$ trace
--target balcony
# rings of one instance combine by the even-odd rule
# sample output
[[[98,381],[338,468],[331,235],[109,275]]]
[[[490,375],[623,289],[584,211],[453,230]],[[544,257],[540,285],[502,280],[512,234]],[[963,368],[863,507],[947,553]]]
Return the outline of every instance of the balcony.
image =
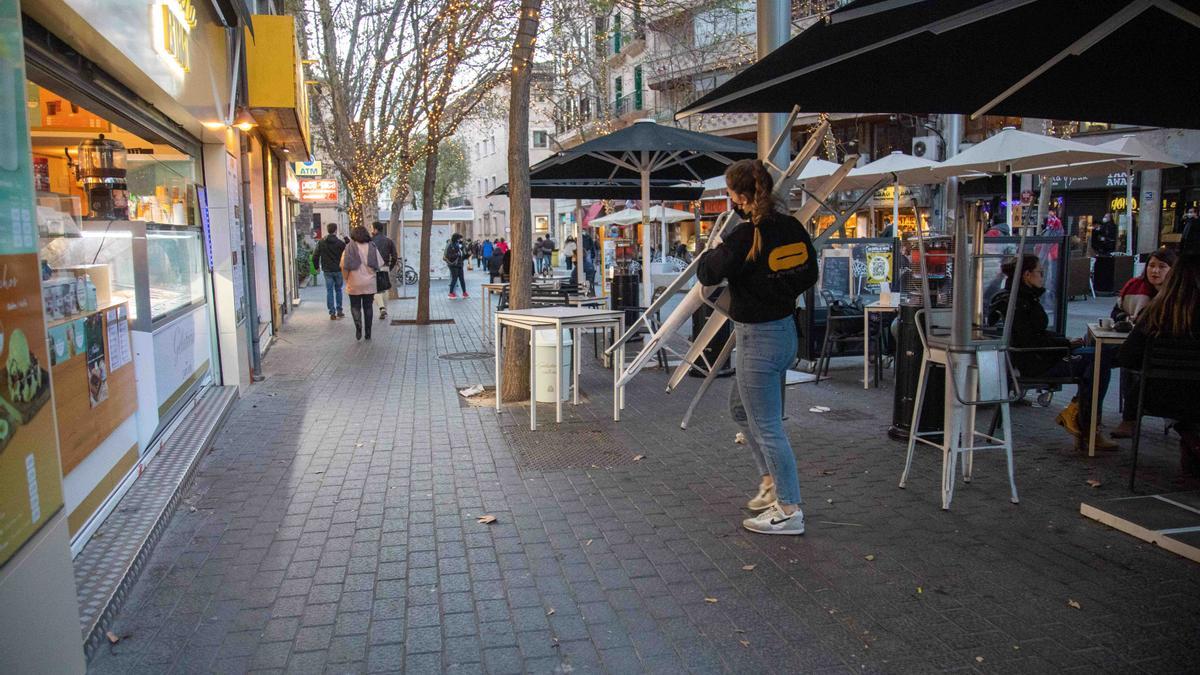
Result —
[[[638,91],[622,96],[614,101],[611,109],[613,117],[619,120],[627,121],[643,117],[648,116],[649,112],[646,108],[646,99],[644,91]]]
[[[698,75],[716,72],[737,72],[754,61],[753,49],[739,50],[697,49],[698,50],[674,52],[646,60],[643,64],[646,84],[650,89],[661,90],[671,89],[685,84],[690,85]]]
[[[626,59],[634,58],[646,51],[646,42],[644,30],[629,30],[610,34],[608,38],[608,62],[611,67],[617,67]]]

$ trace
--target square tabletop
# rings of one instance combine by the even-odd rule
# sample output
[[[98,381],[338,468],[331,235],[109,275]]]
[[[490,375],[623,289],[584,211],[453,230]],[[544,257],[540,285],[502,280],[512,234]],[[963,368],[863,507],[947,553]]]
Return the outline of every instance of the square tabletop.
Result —
[[[1088,323],[1088,330],[1091,335],[1097,339],[1112,342],[1123,342],[1128,338],[1129,333],[1111,329],[1101,328],[1098,323]]]
[[[624,310],[603,310],[579,307],[559,306],[551,306],[516,310],[506,310],[497,312],[497,316],[502,319],[507,318],[548,322],[579,320],[600,320],[620,318],[624,315]]]

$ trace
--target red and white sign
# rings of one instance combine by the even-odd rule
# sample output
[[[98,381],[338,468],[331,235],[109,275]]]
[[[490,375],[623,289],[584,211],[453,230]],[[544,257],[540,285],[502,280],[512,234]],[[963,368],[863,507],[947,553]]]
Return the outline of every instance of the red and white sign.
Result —
[[[338,202],[338,183],[336,179],[300,179],[299,184],[299,200],[305,202]]]

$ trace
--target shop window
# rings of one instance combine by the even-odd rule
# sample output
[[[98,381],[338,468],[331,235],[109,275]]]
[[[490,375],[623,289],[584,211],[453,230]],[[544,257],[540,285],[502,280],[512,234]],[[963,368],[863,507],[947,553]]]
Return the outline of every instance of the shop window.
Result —
[[[193,157],[173,147],[148,141],[42,87],[30,86],[31,137],[37,206],[36,210],[47,317],[52,324],[128,302],[128,314],[144,329],[182,309],[205,301],[205,263],[197,204],[197,165]]]

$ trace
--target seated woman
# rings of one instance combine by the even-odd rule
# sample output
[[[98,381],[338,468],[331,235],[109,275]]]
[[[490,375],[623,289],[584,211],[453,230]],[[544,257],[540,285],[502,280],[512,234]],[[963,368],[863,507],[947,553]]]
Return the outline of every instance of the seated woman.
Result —
[[[1112,309],[1112,318],[1116,321],[1136,322],[1140,313],[1160,291],[1177,259],[1175,251],[1167,248],[1162,248],[1151,253],[1142,275],[1133,278],[1126,282],[1120,292],[1116,306]],[[1122,409],[1122,422],[1113,431],[1111,435],[1115,438],[1131,438],[1135,427],[1137,381],[1135,376],[1126,376],[1122,375],[1121,382],[1121,395],[1124,402]]]
[[[1101,354],[1100,382],[1092,383],[1093,363],[1097,357],[1093,348],[1082,346],[1082,340],[1070,340],[1048,330],[1049,319],[1039,300],[1044,293],[1044,270],[1037,255],[1024,254],[1021,266],[1021,276],[1010,337],[1011,361],[1019,376],[1030,378],[1046,377],[1050,378],[1071,377],[1078,383],[1077,395],[1057,417],[1056,422],[1076,438],[1076,448],[1086,449],[1092,388],[1099,387],[1099,401],[1103,401],[1108,387],[1115,350],[1103,350]],[[1006,278],[1006,289],[996,294],[989,303],[988,322],[992,325],[1001,325],[1005,320],[1016,264],[1016,258],[1010,258],[1001,265]],[[1117,445],[1097,430],[1096,448],[1108,450],[1116,449]]]
[[[1181,255],[1157,296],[1146,306],[1125,343],[1121,347],[1118,358],[1121,368],[1141,369],[1148,338],[1157,337],[1200,342],[1200,252]],[[1180,434],[1181,466],[1186,473],[1200,476],[1200,426],[1179,421],[1174,428]],[[1186,400],[1194,400],[1195,392],[1187,389],[1187,384],[1183,381],[1176,383],[1164,383],[1156,394]]]

